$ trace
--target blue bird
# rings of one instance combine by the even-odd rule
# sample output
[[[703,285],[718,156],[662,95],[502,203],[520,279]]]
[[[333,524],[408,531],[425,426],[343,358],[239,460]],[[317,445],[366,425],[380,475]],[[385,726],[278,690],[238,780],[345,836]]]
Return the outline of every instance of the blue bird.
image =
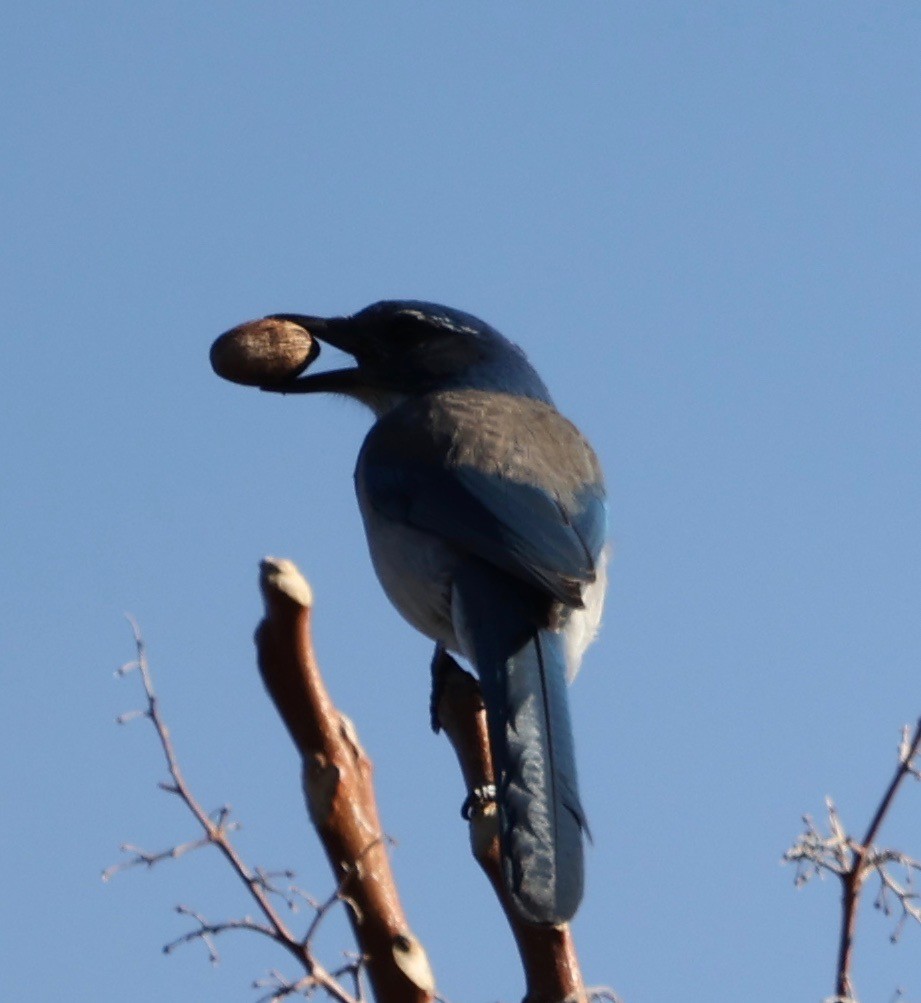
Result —
[[[582,898],[584,814],[579,795],[567,687],[599,625],[605,590],[606,499],[602,473],[595,454],[576,427],[556,410],[546,387],[521,350],[481,320],[457,310],[419,301],[382,301],[345,318],[276,314],[355,358],[355,367],[309,374],[267,389],[288,393],[328,391],[358,399],[377,417],[361,448],[355,472],[356,490],[374,569],[389,599],[408,622],[439,645],[466,658],[477,670],[484,699],[497,784],[501,854],[505,881],[518,911],[530,923],[558,925],[572,918]]]

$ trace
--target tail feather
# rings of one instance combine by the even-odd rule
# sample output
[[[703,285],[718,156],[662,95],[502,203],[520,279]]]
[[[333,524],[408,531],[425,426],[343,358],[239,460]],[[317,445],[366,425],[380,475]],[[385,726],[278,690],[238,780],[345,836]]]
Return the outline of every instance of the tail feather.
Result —
[[[486,706],[497,784],[503,866],[506,883],[519,910],[526,919],[540,924],[559,924],[573,917],[583,894],[583,813],[579,798],[566,680],[565,646],[561,635],[549,629],[538,627],[533,605],[504,575],[482,568],[455,580],[455,628],[464,651],[477,668]]]

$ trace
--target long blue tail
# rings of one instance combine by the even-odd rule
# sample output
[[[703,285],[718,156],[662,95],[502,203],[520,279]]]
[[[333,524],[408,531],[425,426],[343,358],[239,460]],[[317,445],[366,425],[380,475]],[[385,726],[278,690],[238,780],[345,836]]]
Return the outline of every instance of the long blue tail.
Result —
[[[496,775],[503,866],[506,883],[522,915],[533,923],[557,925],[573,918],[583,893],[583,830],[585,820],[579,797],[567,689],[563,641],[559,633],[538,626],[541,616],[535,596],[496,570],[479,564],[455,579],[455,629],[465,653],[477,668],[485,703]]]

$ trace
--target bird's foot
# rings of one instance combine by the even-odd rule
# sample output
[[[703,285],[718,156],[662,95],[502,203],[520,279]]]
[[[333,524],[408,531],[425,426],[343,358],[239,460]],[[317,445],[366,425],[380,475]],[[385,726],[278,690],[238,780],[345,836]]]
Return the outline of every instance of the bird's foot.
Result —
[[[486,784],[473,789],[464,800],[461,809],[461,817],[469,821],[473,815],[481,813],[486,806],[495,802],[497,797],[497,789],[495,784]]]

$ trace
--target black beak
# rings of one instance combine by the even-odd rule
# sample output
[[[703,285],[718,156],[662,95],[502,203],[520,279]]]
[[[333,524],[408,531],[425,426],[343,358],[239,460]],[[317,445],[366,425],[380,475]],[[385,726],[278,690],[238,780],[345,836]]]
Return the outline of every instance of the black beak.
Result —
[[[270,314],[271,319],[284,320],[302,327],[318,340],[355,356],[361,339],[355,336],[355,330],[350,318],[341,317],[325,318],[296,314]],[[339,392],[348,393],[355,388],[364,385],[360,366],[304,375],[284,383],[265,386],[261,389],[283,393]]]
[[[302,327],[319,340],[355,356],[362,343],[361,337],[356,335],[356,326],[351,318],[345,317],[324,318],[295,314],[277,314],[270,315],[271,319],[277,319],[287,321]]]

